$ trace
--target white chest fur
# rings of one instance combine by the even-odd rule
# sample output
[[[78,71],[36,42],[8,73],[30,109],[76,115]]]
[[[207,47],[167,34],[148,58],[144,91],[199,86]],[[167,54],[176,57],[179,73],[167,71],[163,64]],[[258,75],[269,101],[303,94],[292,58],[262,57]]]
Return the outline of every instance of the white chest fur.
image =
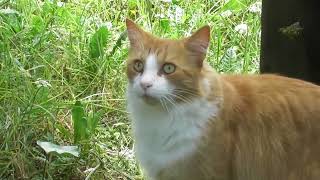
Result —
[[[203,132],[203,128],[210,118],[216,116],[218,110],[216,102],[209,102],[204,99],[195,100],[191,103],[179,105],[175,107],[171,107],[169,113],[158,107],[151,106],[146,104],[139,99],[129,95],[128,100],[128,110],[132,119],[133,131],[135,146],[136,157],[142,167],[149,177],[153,177],[162,169],[171,163],[183,158],[191,155],[197,147],[196,146],[197,141]]]

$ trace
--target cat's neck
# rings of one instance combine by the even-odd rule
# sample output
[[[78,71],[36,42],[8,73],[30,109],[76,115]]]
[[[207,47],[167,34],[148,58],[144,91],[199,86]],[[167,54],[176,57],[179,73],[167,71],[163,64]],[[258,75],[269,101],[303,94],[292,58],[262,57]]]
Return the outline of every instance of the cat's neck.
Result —
[[[200,95],[208,101],[215,102],[217,102],[219,105],[222,104],[223,96],[222,84],[220,76],[207,62],[204,62],[201,74],[202,74],[202,81],[200,85]]]

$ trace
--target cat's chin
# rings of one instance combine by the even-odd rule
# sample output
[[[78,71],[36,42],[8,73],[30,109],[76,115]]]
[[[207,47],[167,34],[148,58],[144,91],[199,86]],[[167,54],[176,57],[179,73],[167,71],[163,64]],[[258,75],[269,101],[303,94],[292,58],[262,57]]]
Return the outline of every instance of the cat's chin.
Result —
[[[142,100],[142,101],[149,105],[154,105],[152,106],[159,104],[160,103],[159,99],[148,95],[143,95],[140,97]]]

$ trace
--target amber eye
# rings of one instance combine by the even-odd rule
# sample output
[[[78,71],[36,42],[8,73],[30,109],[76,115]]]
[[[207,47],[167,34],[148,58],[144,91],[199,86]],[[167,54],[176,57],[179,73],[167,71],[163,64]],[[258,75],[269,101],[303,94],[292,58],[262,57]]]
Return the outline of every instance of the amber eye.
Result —
[[[138,72],[142,72],[144,67],[143,63],[139,60],[136,60],[134,63],[134,70]]]
[[[164,73],[169,74],[173,73],[175,71],[176,67],[175,65],[170,63],[167,63],[163,65],[163,71]]]

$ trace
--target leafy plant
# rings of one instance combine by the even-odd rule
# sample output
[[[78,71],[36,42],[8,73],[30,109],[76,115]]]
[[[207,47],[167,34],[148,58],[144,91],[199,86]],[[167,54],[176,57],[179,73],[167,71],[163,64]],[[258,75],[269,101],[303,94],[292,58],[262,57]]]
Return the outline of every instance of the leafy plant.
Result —
[[[240,0],[230,0],[220,9],[223,11],[227,10],[238,11],[246,7],[246,5]]]
[[[93,58],[97,58],[103,56],[104,52],[104,48],[106,47],[108,39],[110,35],[109,31],[108,31],[107,27],[102,26],[95,32],[90,41],[90,56]]]
[[[93,135],[98,124],[98,121],[101,115],[102,114],[97,113],[96,115],[94,112],[90,112],[87,116],[84,109],[84,107],[80,101],[76,101],[72,109],[72,118],[74,126],[74,143],[77,144],[81,142],[82,141],[87,140]]]
[[[75,144],[79,143],[79,141],[88,139],[89,135],[87,121],[84,110],[83,106],[80,101],[76,101],[72,109],[72,118],[74,126],[74,142]]]

